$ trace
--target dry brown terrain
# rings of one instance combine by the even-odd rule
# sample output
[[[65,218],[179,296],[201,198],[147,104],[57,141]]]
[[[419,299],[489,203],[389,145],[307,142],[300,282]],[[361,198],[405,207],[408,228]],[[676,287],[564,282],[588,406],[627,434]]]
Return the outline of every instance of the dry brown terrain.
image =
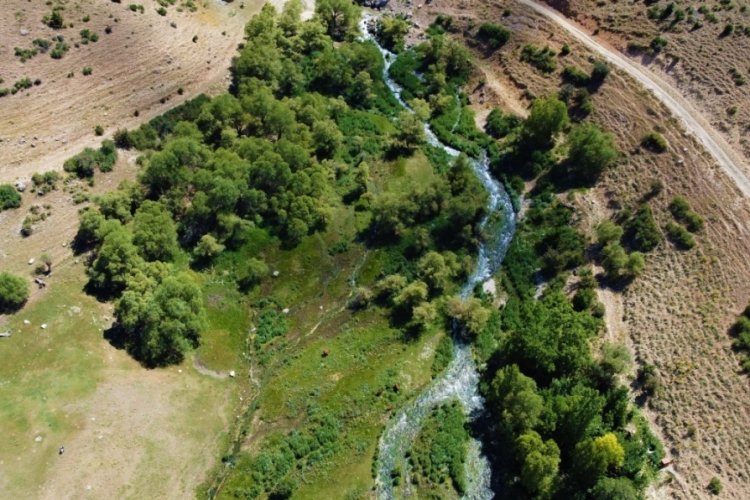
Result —
[[[744,27],[750,26],[750,12],[744,2],[709,2],[703,3],[683,1],[674,2],[676,8],[686,12],[685,20],[675,23],[674,14],[663,21],[649,19],[647,15],[648,6],[643,2],[599,2],[591,0],[550,0],[548,3],[583,25],[591,32],[597,32],[599,37],[626,52],[629,41],[648,45],[655,36],[660,35],[669,42],[661,55],[654,58],[648,55],[633,55],[634,60],[640,61],[670,81],[686,96],[699,106],[715,128],[723,132],[729,142],[750,159],[750,106],[750,83],[736,85],[729,70],[736,69],[745,79],[750,81],[750,31],[744,33]],[[702,5],[706,6],[715,14],[716,22],[712,22],[696,10]],[[727,24],[734,25],[734,32],[728,36],[721,36]],[[663,1],[655,4],[664,9],[669,2]],[[691,16],[688,11],[689,6],[697,11]],[[736,106],[735,115],[728,111]],[[701,27],[695,27],[695,22],[703,23]]]
[[[190,498],[215,461],[236,404],[236,384],[198,372],[188,363],[166,370],[146,370],[102,338],[101,332],[111,324],[111,307],[83,294],[83,265],[69,250],[79,220],[72,193],[82,191],[94,195],[114,190],[121,181],[136,177],[135,156],[122,152],[113,173],[97,174],[93,189],[78,180],[42,197],[26,190],[21,208],[0,213],[0,269],[31,276],[34,266],[27,261],[49,253],[55,266],[46,289],[34,291],[23,311],[14,317],[0,316],[0,329],[14,332],[0,344],[0,415],[3,420],[3,445],[0,450],[0,498]],[[87,146],[95,146],[102,140],[92,132],[95,125],[105,126],[105,138],[118,128],[134,126],[202,92],[214,93],[227,89],[229,63],[244,35],[244,25],[262,3],[255,1],[225,3],[218,0],[197,0],[197,12],[181,11],[174,5],[164,17],[157,14],[155,0],[143,0],[144,14],[129,11],[127,3],[89,0],[63,2],[66,22],[75,24],[55,33],[40,21],[52,9],[43,0],[3,2],[0,19],[0,87],[10,87],[21,77],[42,80],[39,86],[0,98],[0,183],[29,178],[34,171],[61,170],[63,161]],[[42,53],[23,64],[14,55],[14,47],[30,48],[33,39],[48,38],[61,33],[72,48],[60,61]],[[19,232],[23,219],[36,204],[50,215],[35,225],[33,235],[23,238]],[[74,47],[84,27],[99,34],[98,42]],[[85,65],[93,69],[91,77],[80,74]],[[65,444],[66,454],[58,457],[57,447]],[[105,34],[105,26],[112,26],[112,34]]]
[[[738,356],[732,352],[728,329],[750,298],[749,232],[750,203],[693,137],[686,134],[664,106],[625,74],[615,70],[593,98],[595,111],[590,117],[614,133],[623,155],[619,163],[595,189],[576,195],[583,227],[590,227],[624,207],[636,207],[654,179],[662,180],[665,190],[651,202],[661,228],[672,218],[666,207],[674,195],[684,195],[707,222],[695,249],[683,253],[666,241],[647,257],[647,271],[621,294],[603,289],[599,297],[607,304],[608,336],[630,344],[638,361],[657,365],[664,391],[647,405],[646,411],[675,461],[674,473],[663,474],[664,486],[652,492],[656,497],[701,498],[710,496],[705,486],[714,475],[724,484],[723,498],[750,498],[750,441],[745,435],[750,387],[746,376],[739,372]],[[504,24],[514,32],[510,43],[487,57],[478,53],[484,84],[478,78],[472,98],[480,118],[492,104],[513,112],[528,105],[532,97],[556,91],[561,83],[560,70],[569,62],[589,71],[591,53],[562,30],[527,7],[513,2],[466,1],[458,3],[436,0],[431,4],[414,10],[414,19],[421,25],[429,24],[437,13],[449,13],[468,27],[488,20]],[[548,76],[519,61],[520,48],[527,43],[548,44],[557,51],[567,42],[573,51],[565,60],[558,60],[558,71]],[[642,150],[638,144],[644,134],[659,127],[671,145],[666,153],[658,155]],[[734,95],[740,108],[748,109],[749,100],[742,87]],[[642,3],[623,5],[624,9],[642,9]],[[511,16],[502,17],[503,9],[511,9]],[[600,10],[612,9],[608,2]]]
[[[0,87],[12,87],[14,82],[24,77],[42,80],[41,85],[0,99],[0,181],[12,181],[35,172],[62,168],[63,161],[85,147],[97,145],[101,139],[95,136],[93,130],[96,125],[104,127],[106,136],[118,128],[135,126],[202,92],[214,93],[226,90],[229,80],[228,66],[244,34],[244,25],[263,2],[258,0],[228,3],[217,0],[196,0],[197,12],[178,11],[179,3],[169,8],[166,17],[156,13],[156,0],[143,0],[144,13],[129,11],[129,2],[116,3],[91,0],[53,2],[64,4],[64,19],[75,26],[55,31],[42,23],[42,18],[52,10],[43,0],[9,0],[0,8],[0,77],[5,81]],[[48,39],[61,34],[71,48],[60,60],[52,59],[49,54],[40,54],[22,64],[14,54],[14,47],[31,48],[33,39]],[[99,34],[99,42],[76,46],[84,27]],[[82,76],[83,67],[92,67],[91,76]],[[107,26],[111,26],[112,34],[104,34]],[[85,15],[91,16],[88,22],[81,22]]]

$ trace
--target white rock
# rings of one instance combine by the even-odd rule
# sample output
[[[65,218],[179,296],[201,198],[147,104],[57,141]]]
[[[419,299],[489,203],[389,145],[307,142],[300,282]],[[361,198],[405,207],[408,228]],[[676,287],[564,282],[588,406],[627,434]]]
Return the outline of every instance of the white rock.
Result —
[[[28,262],[28,265],[30,265],[34,264],[35,260],[34,258],[30,258]]]
[[[282,311],[283,314],[289,314],[290,310],[289,308],[284,308]]]
[[[20,192],[24,192],[26,189],[26,183],[22,181],[18,181],[15,185],[16,189]]]
[[[42,324],[41,327],[42,329],[46,329],[47,328],[47,324]]]
[[[24,321],[23,319],[23,324],[25,325],[29,325],[30,323],[30,321],[26,319]]]
[[[19,33],[20,33],[21,36],[27,36],[29,34],[29,30],[25,28],[21,28]]]
[[[229,376],[233,378],[236,376],[236,372],[234,370],[230,370],[229,372]]]
[[[281,273],[277,270],[275,270],[274,272],[273,270],[272,276],[274,277],[278,277],[280,274]]]
[[[43,441],[43,436],[39,435],[38,435],[34,438],[34,441],[38,443]]]

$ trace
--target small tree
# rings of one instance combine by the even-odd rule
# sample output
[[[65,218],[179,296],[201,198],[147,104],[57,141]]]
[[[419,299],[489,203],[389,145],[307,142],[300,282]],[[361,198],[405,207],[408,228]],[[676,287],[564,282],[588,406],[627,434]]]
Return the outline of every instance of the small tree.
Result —
[[[29,295],[28,284],[26,280],[18,276],[3,271],[0,275],[0,312],[10,312],[19,309],[26,301]]]
[[[21,204],[21,196],[14,187],[8,184],[2,184],[0,187],[0,211],[11,208],[18,208]]]

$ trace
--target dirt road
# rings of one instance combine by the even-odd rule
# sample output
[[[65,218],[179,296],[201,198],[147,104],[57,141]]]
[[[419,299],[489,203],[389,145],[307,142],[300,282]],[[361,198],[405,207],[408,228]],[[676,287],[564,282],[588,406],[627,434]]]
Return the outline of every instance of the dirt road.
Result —
[[[522,4],[543,15],[567,31],[574,37],[590,49],[598,53],[614,66],[625,72],[654,94],[674,115],[680,119],[686,129],[696,137],[745,196],[750,198],[750,178],[747,173],[750,169],[726,141],[713,129],[709,123],[697,110],[694,106],[669,84],[647,69],[594,39],[554,9],[531,0],[517,0]]]

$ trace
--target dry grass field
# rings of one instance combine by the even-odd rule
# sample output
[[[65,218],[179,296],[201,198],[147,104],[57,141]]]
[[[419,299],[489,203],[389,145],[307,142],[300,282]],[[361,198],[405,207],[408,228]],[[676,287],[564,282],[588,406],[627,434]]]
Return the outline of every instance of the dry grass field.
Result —
[[[630,345],[638,362],[656,365],[662,385],[661,393],[646,404],[646,412],[676,463],[673,469],[662,476],[663,486],[652,492],[655,497],[698,498],[711,496],[705,487],[713,476],[721,478],[724,498],[750,498],[750,441],[745,434],[750,388],[747,377],[740,372],[738,358],[732,351],[728,329],[750,299],[750,265],[746,257],[750,254],[750,204],[698,143],[681,129],[678,121],[652,96],[624,74],[614,70],[593,97],[594,111],[590,118],[614,132],[623,157],[595,189],[575,194],[572,200],[580,209],[581,225],[589,228],[624,207],[635,207],[649,190],[652,180],[660,180],[665,188],[651,203],[661,230],[672,217],[666,206],[676,194],[687,197],[692,207],[706,219],[705,229],[697,235],[697,247],[683,252],[666,240],[647,256],[646,272],[622,293],[602,289],[600,296],[607,306],[608,335]],[[593,55],[561,30],[526,7],[509,1],[499,2],[437,0],[413,11],[415,22],[426,27],[441,12],[462,20],[462,26],[475,26],[484,21],[498,22],[513,30],[511,41],[493,54],[476,53],[481,63],[471,98],[480,119],[492,105],[517,114],[529,104],[530,98],[558,91],[561,81],[560,71],[568,63],[589,71]],[[557,58],[557,70],[547,76],[519,59],[521,47],[529,42],[559,51],[566,42],[571,48],[571,55]],[[668,152],[654,155],[639,146],[644,133],[659,129],[669,142]],[[744,88],[732,89],[737,106],[747,112],[749,100]],[[644,4],[626,4],[623,9],[642,9]],[[706,102],[705,106],[725,106]],[[601,10],[613,7],[609,2]]]
[[[55,0],[51,3],[40,0],[8,0],[0,10],[0,76],[4,81],[0,87],[13,87],[13,83],[25,77],[41,80],[41,84],[0,99],[0,181],[10,181],[28,176],[34,172],[61,168],[63,161],[85,147],[95,145],[102,140],[94,135],[94,126],[101,125],[109,136],[118,128],[135,126],[200,93],[216,93],[227,89],[229,63],[244,35],[244,25],[263,2],[258,0],[228,3],[218,0],[195,0],[196,12],[180,7],[182,0],[167,8],[166,16],[159,15],[157,0],[142,0],[143,12],[129,10],[130,2],[117,3],[92,0]],[[49,39],[62,35],[70,48],[61,59],[52,59],[50,52],[41,53],[23,63],[14,54],[16,48],[32,48],[34,39]],[[49,13],[54,5],[64,5],[63,19],[74,26],[53,31],[41,21]],[[98,34],[98,41],[82,45],[80,33],[85,28]],[[84,66],[93,69],[90,77],[82,74]]]
[[[146,370],[101,337],[112,321],[111,307],[83,294],[85,279],[83,262],[72,254],[69,246],[77,228],[79,204],[73,203],[74,194],[92,196],[114,190],[121,181],[136,178],[135,156],[122,152],[112,173],[97,174],[93,188],[82,181],[58,182],[58,189],[41,197],[27,189],[20,209],[0,212],[0,269],[31,277],[34,266],[27,262],[46,252],[52,258],[54,270],[45,289],[34,288],[30,300],[17,316],[0,316],[0,330],[13,333],[0,344],[0,419],[3,423],[3,445],[0,450],[0,498],[188,498],[213,466],[223,445],[243,386],[210,370],[196,371],[191,361],[167,370]],[[161,17],[155,0],[143,0],[144,13],[130,11],[129,4],[89,0],[68,1],[14,0],[2,3],[0,23],[0,88],[8,88],[24,76],[42,83],[0,98],[0,182],[28,181],[32,173],[61,169],[63,161],[87,146],[96,146],[103,139],[93,134],[96,124],[105,128],[104,138],[118,128],[135,126],[201,92],[214,93],[227,89],[229,63],[244,35],[244,25],[262,2],[226,3],[216,0],[195,1],[198,10],[181,9],[179,1]],[[71,48],[60,60],[41,53],[23,63],[14,55],[15,47],[32,48],[32,40],[62,35]],[[74,26],[54,31],[41,22],[54,5],[64,5],[63,18]],[[27,238],[20,235],[22,221],[35,206],[48,215]],[[98,42],[80,43],[83,28],[98,33]],[[212,360],[209,345],[197,354]],[[92,68],[91,76],[82,76],[84,66]],[[63,456],[57,454],[61,444],[67,449]]]
[[[746,158],[750,158],[750,83],[740,83],[750,79],[750,13],[747,2],[690,2],[682,0],[674,2],[674,9],[665,10],[670,2],[664,0],[648,5],[644,2],[621,2],[582,0],[552,0],[548,3],[622,51],[628,52],[628,44],[648,45],[658,35],[667,41],[666,47],[655,57],[647,53],[632,53],[635,59],[641,61],[668,80],[686,96],[699,106],[705,115]],[[648,9],[654,6],[660,9],[649,18]],[[724,33],[728,25],[733,26],[730,34]]]

